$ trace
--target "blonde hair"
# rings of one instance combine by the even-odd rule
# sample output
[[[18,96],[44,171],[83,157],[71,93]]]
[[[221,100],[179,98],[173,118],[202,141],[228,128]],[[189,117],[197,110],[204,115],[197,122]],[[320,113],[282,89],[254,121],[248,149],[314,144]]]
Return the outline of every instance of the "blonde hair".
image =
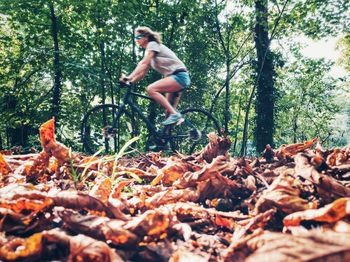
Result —
[[[148,41],[155,41],[160,44],[162,43],[161,38],[161,34],[150,29],[149,27],[141,26],[136,28],[135,31],[141,34],[144,34],[148,39]]]

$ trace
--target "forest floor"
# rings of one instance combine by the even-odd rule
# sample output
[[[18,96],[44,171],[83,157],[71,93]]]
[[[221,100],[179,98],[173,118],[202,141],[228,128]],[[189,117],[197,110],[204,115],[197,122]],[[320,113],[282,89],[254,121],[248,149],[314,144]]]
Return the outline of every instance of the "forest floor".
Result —
[[[350,261],[350,147],[327,150],[322,147],[316,138],[299,144],[284,145],[277,149],[267,147],[262,156],[257,158],[234,158],[229,155],[230,138],[208,134],[210,143],[199,152],[186,156],[176,153],[166,157],[160,152],[151,152],[132,156],[85,156],[71,151],[55,139],[54,121],[50,120],[40,127],[41,153],[16,155],[3,151],[0,155],[0,260],[5,261],[270,261]]]

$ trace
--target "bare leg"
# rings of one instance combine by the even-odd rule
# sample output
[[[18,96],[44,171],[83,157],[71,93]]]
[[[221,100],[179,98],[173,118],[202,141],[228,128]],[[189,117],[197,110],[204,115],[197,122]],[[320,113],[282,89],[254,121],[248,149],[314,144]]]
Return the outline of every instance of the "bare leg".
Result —
[[[182,92],[175,92],[175,93],[168,93],[167,92],[166,97],[169,102],[173,107],[175,110],[177,107],[177,106],[179,103],[182,93]],[[168,117],[168,114],[166,114],[166,117]],[[177,93],[177,97],[176,94]]]
[[[169,100],[164,96],[163,97],[162,93],[172,93],[180,91],[183,88],[171,77],[167,77],[155,82],[147,87],[147,91],[150,97],[151,97],[163,107],[166,111],[167,112],[171,114],[175,114],[176,112],[175,108],[170,104]],[[178,100],[175,106],[178,104]]]
[[[173,93],[167,93],[166,95],[167,99],[171,104],[176,110],[177,106],[179,103],[182,93],[183,92],[177,92]]]

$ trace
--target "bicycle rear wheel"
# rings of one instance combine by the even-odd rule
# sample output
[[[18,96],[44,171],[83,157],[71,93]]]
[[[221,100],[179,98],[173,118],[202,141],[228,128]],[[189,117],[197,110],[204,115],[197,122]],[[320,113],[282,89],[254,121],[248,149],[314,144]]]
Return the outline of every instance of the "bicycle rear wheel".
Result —
[[[207,134],[213,132],[220,135],[220,128],[218,123],[216,119],[209,113],[204,110],[200,109],[187,109],[181,112],[185,119],[185,122],[177,126],[175,125],[171,126],[170,135],[170,143],[173,150],[177,150],[184,154],[191,154],[202,149],[208,144],[209,140]],[[196,130],[200,131],[201,135],[200,137],[196,137]]]
[[[135,124],[131,120],[130,116],[126,110],[120,116],[117,122],[117,126],[115,128],[115,136],[111,136],[107,137],[103,136],[103,128],[108,126],[112,126],[113,121],[115,117],[116,113],[119,109],[118,105],[110,104],[105,104],[103,105],[99,105],[93,108],[86,113],[82,121],[81,130],[81,135],[83,146],[83,150],[88,153],[92,154],[103,148],[103,154],[113,154],[119,151],[123,145],[133,137],[136,136],[135,131]]]

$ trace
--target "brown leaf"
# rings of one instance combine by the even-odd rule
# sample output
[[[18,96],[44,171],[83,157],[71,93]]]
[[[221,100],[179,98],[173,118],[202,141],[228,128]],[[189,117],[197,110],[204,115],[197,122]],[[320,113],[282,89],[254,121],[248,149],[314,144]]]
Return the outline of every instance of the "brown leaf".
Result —
[[[26,164],[23,173],[26,177],[26,179],[28,182],[32,181],[36,181],[39,177],[46,173],[47,173],[47,169],[49,165],[50,154],[44,151],[41,152],[41,153],[37,155],[31,163]]]
[[[264,151],[263,152],[262,157],[266,159],[266,162],[270,163],[273,162],[275,154],[275,153],[272,148],[270,144],[267,144]]]
[[[169,227],[172,222],[172,216],[168,209],[158,209],[156,210],[149,210],[147,211],[139,217],[136,218],[126,224],[125,228],[133,232],[134,232],[140,236],[144,236],[145,235],[157,237],[162,235],[162,234],[166,233]]]
[[[209,133],[208,135],[209,141],[208,145],[203,149],[199,157],[209,163],[213,161],[212,160],[218,156],[226,154],[229,149],[231,145],[231,142],[228,137],[220,137],[218,136],[214,133]]]
[[[76,192],[78,191],[61,191],[52,197],[53,201],[56,206],[60,206],[77,210],[83,210],[83,209],[100,212],[101,213],[106,213],[109,217],[113,217],[113,214],[111,212],[104,203],[100,200],[87,194]]]
[[[50,142],[46,145],[45,150],[46,151],[50,152],[50,154],[58,160],[59,164],[62,164],[71,160],[69,149],[68,147],[59,142]]]
[[[215,219],[215,224],[218,226],[226,227],[227,229],[232,230],[233,230],[234,226],[235,226],[235,222],[233,220],[226,218],[222,217],[219,215],[217,215]]]
[[[70,253],[67,261],[71,262],[84,261],[109,262],[120,262],[124,260],[112,249],[105,243],[83,235],[70,236],[63,232],[58,230],[51,230],[43,234],[47,242],[60,243],[65,246],[68,245],[69,247]]]
[[[160,169],[157,176],[151,183],[152,186],[154,186],[161,182],[162,182],[163,185],[170,185],[179,178],[186,172],[188,171],[188,167],[185,163],[174,157],[169,157],[167,163],[164,167]]]
[[[319,209],[312,209],[299,212],[293,213],[287,216],[283,220],[283,224],[286,226],[299,226],[302,221],[310,221],[310,220],[322,222],[332,223],[336,222],[346,216],[350,214],[350,198],[341,198],[326,206]]]
[[[311,182],[316,186],[318,194],[324,199],[329,202],[330,202],[339,197],[350,197],[350,189],[345,187],[338,181],[332,177],[318,172],[315,167],[311,164],[306,156],[302,154],[297,154],[295,157],[295,175],[298,175]]]
[[[332,242],[332,240],[340,236],[338,234],[327,231],[327,235],[325,232],[310,231],[312,232],[306,232],[302,235],[294,236],[286,234],[267,232],[262,235],[247,241],[247,247],[254,252],[243,260],[248,262],[255,261],[311,261],[347,261],[350,257],[350,237],[343,235],[342,238],[342,242],[338,241],[337,243]]]
[[[315,138],[314,139],[307,141],[306,141],[303,143],[299,143],[287,145],[283,145],[278,149],[276,151],[276,156],[280,159],[287,159],[293,156],[299,152],[301,152],[312,147],[318,140],[319,139]]]
[[[58,214],[66,224],[70,228],[75,232],[84,234],[94,238],[107,241],[111,241],[113,244],[126,247],[134,245],[141,240],[135,234],[128,230],[124,229],[125,221],[111,219],[94,215],[82,215],[76,212],[69,210],[57,211]]]
[[[256,204],[255,211],[256,214],[264,211],[274,207],[288,214],[297,211],[305,210],[311,208],[315,208],[317,203],[310,202],[300,197],[301,191],[297,186],[295,182],[295,178],[291,175],[286,172],[278,177],[270,186],[267,190],[264,191],[262,195],[258,200]]]

